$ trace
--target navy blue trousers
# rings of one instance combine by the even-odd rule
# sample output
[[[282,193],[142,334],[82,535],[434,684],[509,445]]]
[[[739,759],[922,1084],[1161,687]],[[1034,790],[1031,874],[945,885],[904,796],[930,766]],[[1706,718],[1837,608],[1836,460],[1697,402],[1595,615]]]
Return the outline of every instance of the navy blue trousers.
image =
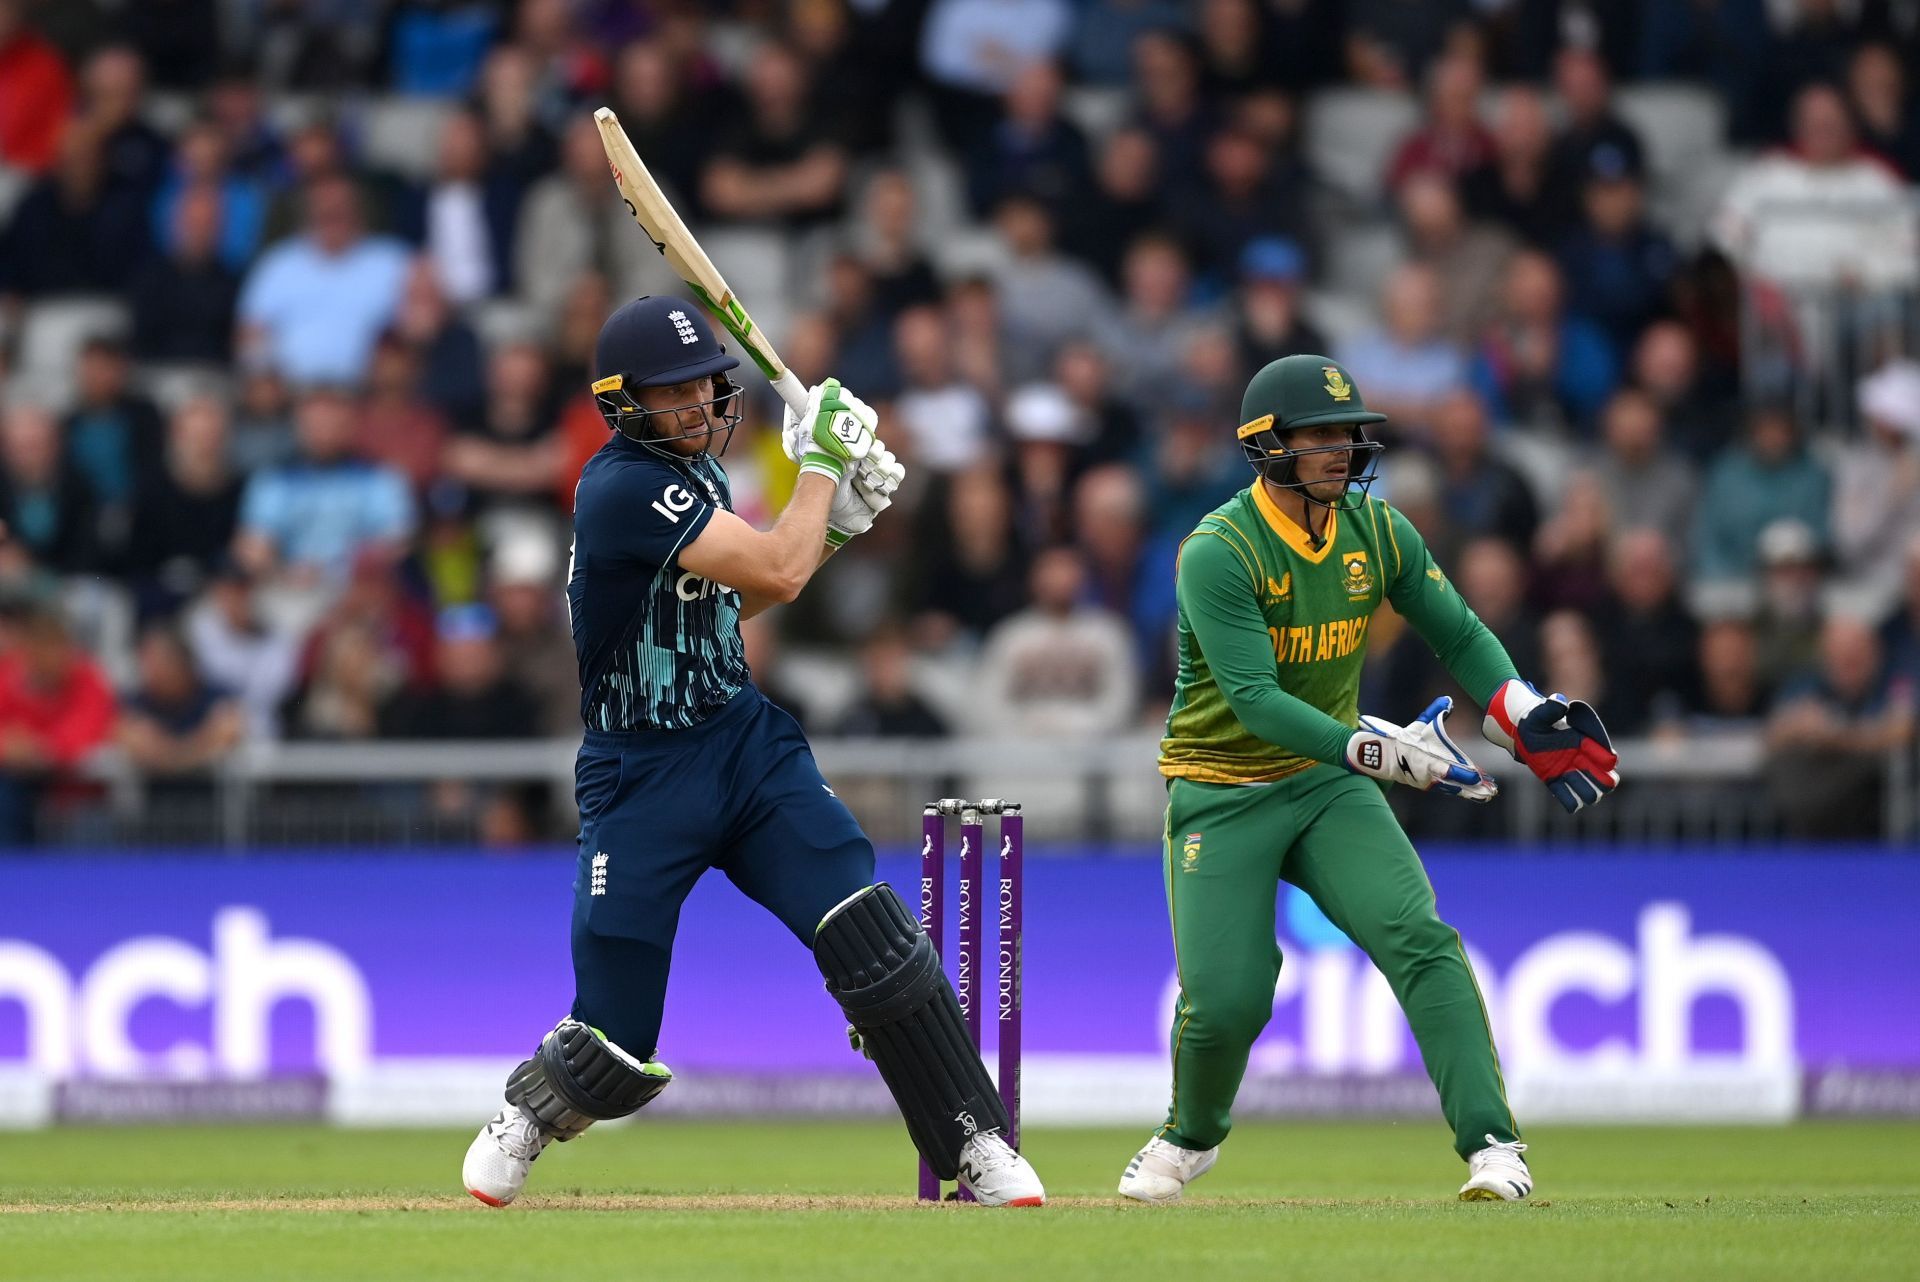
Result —
[[[677,731],[587,732],[576,764],[576,799],[581,818],[571,934],[576,991],[572,1014],[639,1058],[655,1054],[674,939],[683,902],[707,869],[718,868],[748,896],[771,911],[810,950],[818,923],[835,905],[874,881],[874,850],[845,805],[829,790],[797,722],[749,684],[715,715],[693,728]]]

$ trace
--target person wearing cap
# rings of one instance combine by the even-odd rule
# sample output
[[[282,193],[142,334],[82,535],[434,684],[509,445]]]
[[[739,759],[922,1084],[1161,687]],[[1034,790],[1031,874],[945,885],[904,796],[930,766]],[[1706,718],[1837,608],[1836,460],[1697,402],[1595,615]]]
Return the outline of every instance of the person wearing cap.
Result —
[[[1859,409],[1867,428],[1866,440],[1853,443],[1833,459],[1832,544],[1837,568],[1858,610],[1879,618],[1892,610],[1901,592],[1907,536],[1920,530],[1920,362],[1902,359],[1890,362],[1860,382],[1857,395]]]
[[[1274,360],[1296,353],[1326,351],[1330,344],[1324,335],[1301,315],[1300,298],[1307,266],[1304,252],[1296,242],[1284,237],[1262,237],[1247,243],[1238,260],[1239,287],[1234,298],[1234,331],[1244,368],[1260,368]]]
[[[1165,884],[1181,986],[1171,1029],[1173,1084],[1167,1117],[1121,1176],[1120,1194],[1144,1202],[1172,1202],[1216,1161],[1253,1043],[1270,1017],[1282,958],[1274,945],[1279,881],[1304,891],[1385,975],[1410,1024],[1469,1175],[1462,1200],[1520,1200],[1533,1190],[1518,1124],[1509,1106],[1485,1007],[1455,930],[1440,919],[1422,863],[1388,806],[1382,785],[1395,784],[1485,803],[1498,788],[1447,736],[1445,695],[1404,726],[1358,712],[1360,677],[1372,615],[1386,603],[1432,648],[1455,681],[1487,707],[1484,733],[1526,766],[1570,813],[1597,802],[1618,784],[1617,760],[1600,719],[1587,704],[1537,692],[1436,565],[1421,536],[1400,512],[1367,493],[1382,445],[1367,433],[1386,416],[1369,410],[1346,369],[1327,357],[1300,354],[1266,365],[1246,387],[1237,437],[1256,479],[1205,517],[1181,546],[1177,569],[1179,670],[1158,763],[1168,782]]]
[[[1617,362],[1622,361],[1640,332],[1663,310],[1679,259],[1673,245],[1646,217],[1643,178],[1636,152],[1612,142],[1601,142],[1588,150],[1582,197],[1582,218],[1559,245],[1557,254],[1572,311],[1602,325],[1613,345]]]
[[[496,1208],[514,1201],[544,1148],[641,1109],[674,1079],[658,1054],[668,976],[682,905],[700,877],[717,867],[809,948],[847,1016],[852,1044],[879,1067],[928,1166],[992,1206],[1043,1204],[1045,1192],[1031,1166],[1003,1138],[1009,1121],[976,1050],[957,1037],[960,1006],[924,932],[897,893],[874,882],[874,847],[825,780],[799,724],[753,684],[741,624],[776,604],[794,600],[826,558],[885,512],[906,471],[875,435],[876,413],[832,377],[809,389],[803,406],[788,406],[781,444],[799,469],[792,496],[771,530],[759,531],[734,512],[728,477],[719,460],[740,417],[743,389],[728,376],[740,363],[717,339],[702,308],[678,298],[642,296],[615,310],[596,340],[594,395],[612,435],[586,463],[576,488],[567,593],[585,733],[574,775],[580,826],[570,929],[575,991],[569,1011],[506,1080],[503,1105],[473,1139],[462,1165],[463,1188]],[[448,629],[488,628],[484,651],[494,653],[491,612],[443,621],[441,663],[448,664]]]

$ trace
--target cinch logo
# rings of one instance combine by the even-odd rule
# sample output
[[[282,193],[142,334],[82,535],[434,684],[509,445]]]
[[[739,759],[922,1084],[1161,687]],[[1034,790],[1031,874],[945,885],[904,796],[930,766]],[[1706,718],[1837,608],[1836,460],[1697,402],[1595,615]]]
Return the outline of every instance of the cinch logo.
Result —
[[[684,311],[676,309],[668,313],[668,319],[673,323],[682,345],[698,344],[699,340],[698,332]]]
[[[696,575],[690,572],[684,572],[675,579],[674,589],[676,595],[682,602],[694,602],[709,598],[719,593],[725,593],[734,591],[730,587]]]
[[[293,1066],[271,1063],[272,1022],[276,1008],[289,1001],[307,1004],[314,1016],[314,1067],[332,1076],[364,1069],[372,1053],[372,1004],[365,979],[351,959],[333,946],[311,939],[271,938],[268,917],[256,907],[235,905],[217,909],[212,920],[210,953],[185,940],[161,935],[143,935],[110,946],[77,978],[52,954],[23,940],[0,939],[0,1006],[16,1002],[25,1014],[25,1059],[33,1069],[57,1079],[84,1073],[103,1077],[220,1075],[250,1079]],[[137,1044],[132,1019],[138,1009],[156,1001],[211,1013],[208,1046],[180,1040],[163,1046]]]

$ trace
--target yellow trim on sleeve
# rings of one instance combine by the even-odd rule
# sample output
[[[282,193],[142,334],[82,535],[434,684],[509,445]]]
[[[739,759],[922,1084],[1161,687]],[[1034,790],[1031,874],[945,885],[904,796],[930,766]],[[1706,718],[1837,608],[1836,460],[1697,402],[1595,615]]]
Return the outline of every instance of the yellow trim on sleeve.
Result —
[[[1257,482],[1252,488],[1256,506],[1274,532],[1291,549],[1310,564],[1320,564],[1328,557],[1336,541],[1339,509],[1330,507],[1323,539],[1317,550],[1312,546],[1308,533],[1281,511],[1268,493],[1264,482]]]
[[[1217,529],[1198,528],[1182,540],[1176,552],[1175,572],[1177,577],[1179,564],[1179,557],[1187,542],[1203,535],[1210,535],[1221,540],[1239,560],[1250,575],[1257,595],[1260,585],[1260,577],[1254,565],[1247,564],[1247,558],[1235,544]]]
[[[1207,519],[1217,521],[1231,531],[1244,543],[1246,552],[1252,561],[1251,569],[1253,574],[1256,594],[1258,594],[1265,576],[1265,567],[1257,545],[1245,532],[1240,530],[1230,519],[1218,513],[1214,513]]]
[[[1391,512],[1388,511],[1386,525],[1389,541],[1396,555],[1396,580],[1404,570],[1404,558],[1397,544],[1397,536],[1394,532],[1391,522]],[[1370,505],[1378,502],[1383,509],[1386,505],[1378,500],[1369,499]]]

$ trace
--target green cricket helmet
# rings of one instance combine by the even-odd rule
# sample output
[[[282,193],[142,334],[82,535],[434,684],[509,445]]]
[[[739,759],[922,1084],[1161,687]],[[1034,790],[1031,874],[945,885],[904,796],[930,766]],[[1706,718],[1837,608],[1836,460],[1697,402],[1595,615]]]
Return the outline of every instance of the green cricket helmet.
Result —
[[[1366,427],[1386,421],[1386,415],[1367,410],[1356,386],[1340,365],[1324,355],[1295,354],[1270,362],[1251,379],[1243,398],[1238,438],[1246,459],[1263,479],[1276,487],[1296,490],[1311,502],[1321,503],[1309,494],[1297,476],[1298,460],[1308,455],[1343,451],[1352,456],[1346,488],[1367,489],[1378,476],[1374,464],[1385,445],[1368,437]],[[1287,435],[1294,430],[1326,424],[1349,424],[1349,443],[1294,449],[1287,442]]]

